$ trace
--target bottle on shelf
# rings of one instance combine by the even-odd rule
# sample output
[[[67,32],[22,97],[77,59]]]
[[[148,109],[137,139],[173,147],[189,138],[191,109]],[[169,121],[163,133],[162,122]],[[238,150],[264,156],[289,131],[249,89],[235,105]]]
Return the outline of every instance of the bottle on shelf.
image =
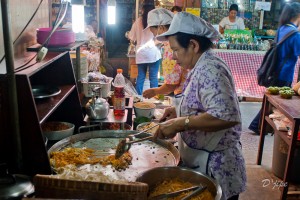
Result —
[[[114,95],[113,106],[114,116],[117,117],[123,117],[125,113],[125,89],[124,91],[125,83],[125,79],[122,73],[124,71],[121,69],[117,69],[117,74],[114,80]]]

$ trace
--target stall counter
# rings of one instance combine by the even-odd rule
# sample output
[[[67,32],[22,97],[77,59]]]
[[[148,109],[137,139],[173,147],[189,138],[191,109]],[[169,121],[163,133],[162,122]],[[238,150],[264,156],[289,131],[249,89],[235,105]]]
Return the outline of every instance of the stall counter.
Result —
[[[230,50],[214,49],[218,56],[222,58],[228,65],[232,73],[235,83],[235,89],[239,96],[246,97],[262,99],[265,91],[265,87],[259,86],[257,83],[257,79],[256,72],[260,65],[266,52],[264,51],[252,51],[234,50]],[[135,55],[127,55],[129,59],[129,67],[130,75],[137,75],[137,67],[135,63]],[[300,65],[300,61],[298,60],[295,71],[294,76],[294,83],[296,83],[298,78],[298,73]],[[134,76],[130,78],[135,78]]]
[[[235,83],[236,92],[237,92],[239,96],[245,97],[249,97],[258,98],[262,99],[265,91],[265,87],[259,86],[257,83],[257,77],[256,73],[261,63],[266,52],[264,51],[253,51],[231,50],[226,50],[214,49],[218,56],[222,58],[228,65],[232,73]],[[298,60],[295,71],[294,76],[294,83],[297,82],[298,76],[298,70],[300,65],[300,61]]]

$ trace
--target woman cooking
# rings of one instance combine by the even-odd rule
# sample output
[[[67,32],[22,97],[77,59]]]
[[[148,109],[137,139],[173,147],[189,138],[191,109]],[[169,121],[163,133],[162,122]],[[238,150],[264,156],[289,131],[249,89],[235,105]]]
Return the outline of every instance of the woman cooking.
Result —
[[[172,92],[176,95],[180,94],[182,91],[183,84],[185,81],[187,71],[185,70],[173,60],[173,52],[170,48],[169,42],[164,40],[163,45],[163,49],[164,49],[162,65],[164,80],[165,83],[161,86],[156,88],[152,88],[148,89],[143,92],[143,97],[147,98],[151,98],[159,94],[168,94]],[[148,13],[148,19],[147,21],[148,25],[146,29],[150,29],[154,36],[164,33],[168,30],[174,15],[172,12],[164,8],[157,8],[152,10]]]
[[[168,31],[158,36],[158,40],[168,40],[173,51],[173,58],[182,66],[190,70],[183,88],[181,99],[178,108],[177,115],[174,107],[166,109],[164,114],[160,121],[166,121],[160,125],[155,135],[157,138],[173,138],[179,132],[178,143],[183,165],[206,174],[216,179],[221,186],[222,190],[222,200],[234,200],[239,198],[239,194],[246,190],[246,177],[245,162],[243,156],[240,142],[241,126],[241,118],[238,101],[231,72],[226,64],[211,49],[213,45],[212,41],[218,38],[219,35],[212,25],[200,18],[185,12],[181,12],[175,15]]]
[[[219,24],[219,32],[222,34],[224,34],[224,30],[227,29],[238,29],[243,30],[245,29],[244,20],[240,17],[237,16],[238,10],[238,5],[236,4],[232,4],[229,9],[229,16],[223,18]]]

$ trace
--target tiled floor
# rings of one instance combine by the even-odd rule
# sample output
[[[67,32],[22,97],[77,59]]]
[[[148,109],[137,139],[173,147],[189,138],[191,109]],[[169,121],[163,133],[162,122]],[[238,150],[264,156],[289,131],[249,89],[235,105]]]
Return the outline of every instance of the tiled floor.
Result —
[[[274,137],[269,134],[265,137],[264,150],[263,152],[262,165],[256,165],[257,153],[258,153],[259,137],[258,135],[254,135],[252,131],[247,128],[254,117],[258,112],[261,106],[261,103],[255,102],[241,102],[240,106],[242,118],[243,132],[241,139],[242,146],[247,168],[247,190],[240,195],[240,200],[280,200],[280,191],[278,187],[274,187],[273,183],[277,181],[281,182],[282,181],[272,174],[272,171],[273,143]]]

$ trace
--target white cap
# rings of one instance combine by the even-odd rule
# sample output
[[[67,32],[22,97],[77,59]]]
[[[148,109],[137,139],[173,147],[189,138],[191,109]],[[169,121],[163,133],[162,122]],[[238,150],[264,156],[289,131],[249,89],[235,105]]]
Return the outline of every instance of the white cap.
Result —
[[[216,40],[216,39],[220,38],[220,34],[218,32],[211,24],[207,22],[203,19],[194,15],[190,14],[186,12],[180,12],[173,16],[174,17],[170,26],[170,27],[167,32],[164,33],[157,36],[156,39],[162,41],[166,40],[166,36],[167,36],[175,34],[179,32],[184,33],[206,37],[212,41]]]
[[[170,25],[174,15],[172,12],[164,8],[157,8],[152,10],[148,13],[147,24],[148,24],[146,28],[143,30],[145,30],[152,26],[166,25]]]

